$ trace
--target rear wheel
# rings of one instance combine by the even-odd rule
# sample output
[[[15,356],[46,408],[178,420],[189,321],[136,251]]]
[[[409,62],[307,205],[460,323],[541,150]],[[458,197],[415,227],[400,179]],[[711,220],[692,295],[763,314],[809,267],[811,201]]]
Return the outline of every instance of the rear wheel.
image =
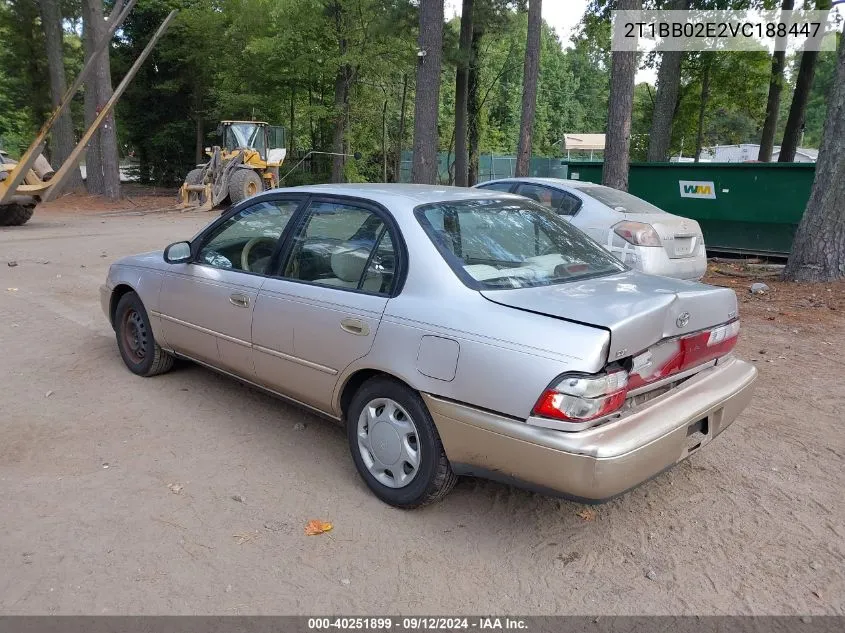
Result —
[[[263,185],[261,177],[255,172],[249,169],[236,169],[231,176],[229,187],[229,194],[232,205],[263,191]]]
[[[378,376],[364,383],[355,394],[348,410],[347,421],[348,440],[353,459],[360,475],[371,490],[383,501],[396,507],[410,509],[440,500],[452,489],[458,479],[452,471],[433,421],[419,394],[393,379]]]
[[[126,366],[135,374],[147,377],[167,372],[173,365],[174,357],[159,346],[154,338],[147,313],[138,295],[134,292],[128,292],[121,297],[115,310],[114,325],[119,350]]]
[[[15,204],[6,205],[0,206],[0,226],[19,226],[25,224],[31,218],[34,213],[34,206]]]

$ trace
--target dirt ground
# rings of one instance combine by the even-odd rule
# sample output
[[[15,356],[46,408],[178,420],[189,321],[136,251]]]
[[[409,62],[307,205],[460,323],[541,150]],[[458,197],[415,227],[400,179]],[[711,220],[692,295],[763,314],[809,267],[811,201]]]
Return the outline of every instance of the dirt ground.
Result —
[[[113,259],[191,236],[212,217],[199,212],[149,211],[173,206],[172,197],[143,196],[114,205],[94,199],[68,198],[39,209],[27,226],[0,229],[0,368],[4,396],[0,408],[0,614],[118,614],[495,613],[542,614],[845,614],[845,390],[840,366],[845,339],[845,285],[807,286],[773,283],[767,295],[750,295],[748,288],[755,279],[711,272],[708,280],[737,289],[743,322],[739,354],[756,362],[761,374],[754,402],[738,421],[702,452],[636,490],[605,505],[589,507],[478,480],[462,480],[446,501],[407,513],[386,506],[369,493],[354,470],[342,430],[310,414],[189,363],[157,379],[140,379],[125,370],[98,302],[98,290]],[[331,521],[335,529],[321,536],[304,536],[303,527],[311,518]]]

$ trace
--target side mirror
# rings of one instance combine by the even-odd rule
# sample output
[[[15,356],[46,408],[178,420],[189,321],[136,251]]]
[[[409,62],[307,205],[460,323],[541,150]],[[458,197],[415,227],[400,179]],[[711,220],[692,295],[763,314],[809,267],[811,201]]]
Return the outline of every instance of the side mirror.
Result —
[[[191,247],[190,243],[186,241],[182,241],[171,244],[165,248],[163,256],[165,262],[170,264],[185,263],[189,262],[191,258]]]

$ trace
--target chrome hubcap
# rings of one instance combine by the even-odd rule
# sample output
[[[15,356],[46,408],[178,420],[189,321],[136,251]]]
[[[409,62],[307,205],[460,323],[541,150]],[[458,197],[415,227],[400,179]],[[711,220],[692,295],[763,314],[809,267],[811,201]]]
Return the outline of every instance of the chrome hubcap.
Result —
[[[420,461],[420,452],[417,428],[407,411],[396,402],[387,398],[380,398],[369,401],[359,416],[357,428],[358,445],[361,457],[368,470],[380,483],[391,488],[401,488],[409,485],[418,472]]]

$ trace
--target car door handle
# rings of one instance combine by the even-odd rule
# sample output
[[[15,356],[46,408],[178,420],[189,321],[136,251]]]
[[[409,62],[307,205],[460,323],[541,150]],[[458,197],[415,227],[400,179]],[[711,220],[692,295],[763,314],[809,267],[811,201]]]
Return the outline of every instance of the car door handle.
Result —
[[[369,328],[366,323],[358,319],[350,318],[345,318],[340,323],[341,329],[354,335],[365,336],[369,334]]]
[[[230,303],[236,306],[245,308],[249,307],[250,300],[248,296],[240,293],[234,293],[229,296]]]

